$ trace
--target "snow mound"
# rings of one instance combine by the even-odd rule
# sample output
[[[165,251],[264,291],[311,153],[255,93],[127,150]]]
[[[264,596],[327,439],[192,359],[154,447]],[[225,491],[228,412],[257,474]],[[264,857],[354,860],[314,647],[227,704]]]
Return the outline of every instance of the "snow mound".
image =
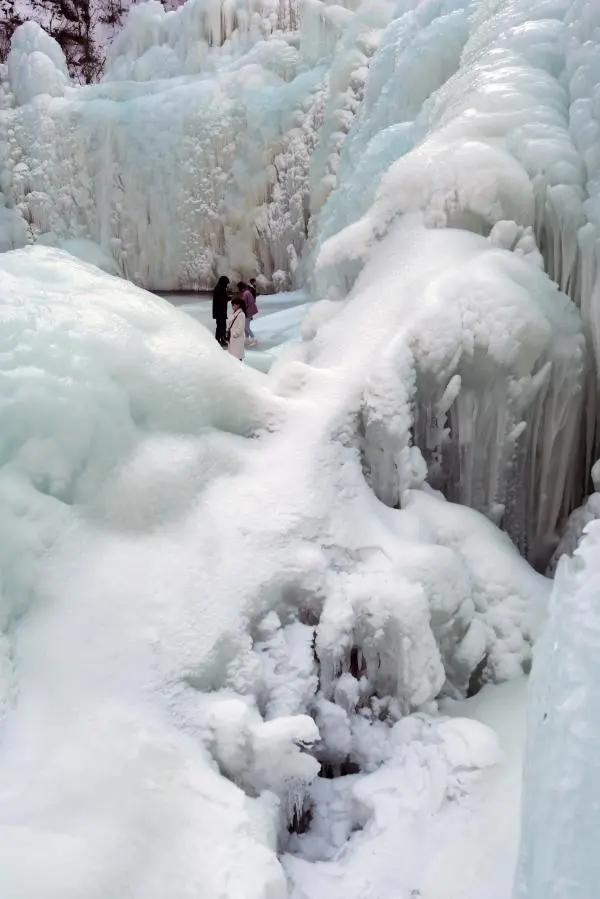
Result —
[[[119,276],[121,274],[116,262],[104,252],[95,242],[86,240],[67,240],[60,243],[60,249],[64,250],[82,261],[96,266],[108,274]]]

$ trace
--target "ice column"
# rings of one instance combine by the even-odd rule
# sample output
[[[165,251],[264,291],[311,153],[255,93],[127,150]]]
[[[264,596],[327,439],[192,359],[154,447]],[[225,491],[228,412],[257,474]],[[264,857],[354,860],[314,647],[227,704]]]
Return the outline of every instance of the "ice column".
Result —
[[[597,686],[600,676],[600,607],[597,600],[600,583],[600,523],[593,522],[573,560],[564,559],[559,567],[551,600],[549,620],[536,648],[530,686],[528,733],[524,779],[521,847],[513,899],[595,899],[600,881],[600,856],[597,851],[597,837],[600,827],[600,755],[597,748],[600,735],[600,695]]]

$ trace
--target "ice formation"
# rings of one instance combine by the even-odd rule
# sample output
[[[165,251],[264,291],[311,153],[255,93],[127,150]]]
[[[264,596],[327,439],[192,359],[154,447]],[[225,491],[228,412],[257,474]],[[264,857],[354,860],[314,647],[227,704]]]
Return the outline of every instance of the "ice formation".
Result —
[[[583,504],[574,510],[569,517],[563,531],[561,538],[556,547],[549,564],[549,574],[553,575],[560,559],[563,555],[572,556],[577,548],[583,536],[586,526],[592,521],[600,518],[600,462],[596,462],[592,469],[591,474],[594,490],[586,499]]]
[[[600,531],[598,522],[589,523],[582,543],[572,559],[564,559],[559,565],[551,598],[548,622],[536,647],[530,686],[527,751],[524,773],[524,793],[520,858],[514,894],[515,899],[589,899],[596,895],[600,871],[597,855],[589,848],[589,836],[597,831],[599,814],[596,796],[598,777],[597,729],[598,711],[597,671],[600,636],[598,605],[598,566]]]
[[[409,0],[341,5],[255,0],[226,4],[212,0],[193,0],[168,13],[157,1],[136,6],[111,50],[108,69],[102,83],[75,90],[67,84],[61,51],[33,22],[18,31],[0,83],[0,120],[7,136],[0,149],[1,245],[8,249],[36,239],[55,246],[99,247],[106,268],[154,289],[209,285],[224,268],[241,276],[262,272],[277,289],[307,280],[314,298],[334,304],[346,297],[362,270],[382,264],[384,239],[410,214],[454,241],[453,230],[463,231],[513,255],[510,263],[490,254],[516,284],[501,333],[509,337],[511,306],[522,289],[521,314],[542,306],[553,335],[533,348],[531,327],[515,366],[489,352],[483,332],[465,371],[468,349],[434,373],[421,340],[414,346],[417,412],[414,438],[426,457],[431,479],[451,498],[473,505],[504,525],[523,552],[543,567],[549,560],[565,517],[582,499],[586,471],[596,454],[596,382],[586,365],[577,314],[533,269],[542,269],[580,309],[586,337],[596,355],[597,233],[595,195],[600,163],[595,152],[595,85],[589,40],[597,15],[591,2],[509,0],[489,6],[458,0]],[[395,502],[393,452],[366,459],[383,500]],[[481,271],[479,289],[490,296],[488,328],[499,308]],[[445,288],[452,303],[462,281],[458,271]],[[381,290],[397,290],[381,271]],[[476,385],[490,383],[494,399]],[[312,334],[320,327],[314,312]]]
[[[367,377],[383,343],[402,362],[406,352],[385,327],[385,316],[376,316],[360,357],[350,355],[354,329],[318,335],[314,364],[280,360],[269,379],[235,364],[205,329],[164,302],[60,250],[38,246],[3,254],[0,260],[2,367],[2,705],[4,714],[0,788],[1,874],[5,899],[39,892],[42,872],[45,896],[102,896],[126,883],[133,896],[180,896],[202,882],[203,895],[271,899],[285,896],[285,879],[274,855],[287,822],[300,820],[319,766],[377,768],[391,725],[416,708],[431,715],[437,695],[465,696],[474,672],[479,680],[511,678],[526,668],[548,584],[521,559],[509,539],[477,513],[451,504],[423,483],[425,468],[415,447],[402,452],[403,509],[380,504],[365,480],[361,455],[361,408],[377,420],[392,395]],[[42,864],[46,821],[57,821],[53,875]],[[356,296],[345,309],[363,321],[364,305]],[[231,875],[225,849],[241,840]],[[22,876],[22,858],[38,860]],[[175,853],[159,851],[166,841],[175,843]],[[398,427],[409,418],[400,407]]]
[[[314,780],[358,770],[375,783],[381,765],[411,767],[415,753],[403,743],[407,733],[436,761],[443,755],[442,804],[462,768],[474,776],[497,757],[490,733],[438,717],[436,701],[475,693],[484,682],[515,679],[527,669],[550,587],[516,551],[545,565],[568,513],[579,504],[596,446],[599,332],[597,4],[590,0],[389,0],[361,3],[190,0],[169,14],[157,2],[135,6],[101,84],[74,89],[57,46],[32,22],[19,30],[0,76],[0,250],[0,371],[1,623],[0,878],[4,899],[121,896],[182,899],[199,889],[206,898],[283,899],[288,888],[276,857],[288,825],[300,830],[312,804],[341,798]],[[261,272],[276,289],[306,282],[312,299],[299,341],[280,355],[267,377],[234,364],[203,327],[123,279],[156,289],[205,286],[224,269],[235,276]],[[379,815],[365,779],[341,828],[365,827]],[[525,831],[523,883],[548,876],[536,855],[541,829]],[[543,672],[549,637],[564,620],[555,606],[537,667]],[[570,612],[585,611],[589,587],[582,574]],[[540,781],[533,778],[525,807],[538,809]],[[553,712],[556,744],[568,731]],[[579,555],[591,562],[592,534]]]

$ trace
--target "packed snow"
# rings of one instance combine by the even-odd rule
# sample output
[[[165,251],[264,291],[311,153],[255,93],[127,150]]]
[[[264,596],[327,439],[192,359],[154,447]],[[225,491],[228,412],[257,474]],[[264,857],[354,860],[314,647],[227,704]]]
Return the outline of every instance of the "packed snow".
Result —
[[[600,340],[598,4],[591,0],[358,0],[344,6],[316,0],[190,0],[174,12],[155,2],[134,6],[100,84],[74,87],[59,46],[31,21],[17,30],[0,81],[0,872],[2,899],[198,899],[510,899],[516,862],[518,899],[592,899],[597,878],[584,834],[594,829],[593,651],[597,492],[586,498],[589,472],[598,488],[597,399]],[[222,275],[261,278],[259,344],[242,366],[213,339],[209,302],[191,300],[179,308],[151,293],[209,288]],[[518,851],[521,764],[527,679],[533,661],[521,843]]]

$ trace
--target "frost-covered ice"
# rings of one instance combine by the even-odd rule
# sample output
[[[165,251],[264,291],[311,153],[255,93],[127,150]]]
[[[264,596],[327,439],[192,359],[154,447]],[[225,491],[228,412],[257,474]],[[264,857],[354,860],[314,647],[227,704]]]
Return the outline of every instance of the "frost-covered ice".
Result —
[[[203,895],[272,898],[286,895],[285,878],[275,854],[284,824],[300,811],[320,765],[350,760],[371,772],[385,760],[394,722],[415,708],[432,715],[439,691],[463,696],[471,673],[503,680],[526,668],[539,605],[545,602],[547,583],[524,564],[509,541],[476,512],[454,507],[423,484],[424,467],[407,443],[403,466],[405,510],[379,504],[365,480],[358,441],[358,413],[367,399],[374,413],[378,402],[366,376],[382,339],[373,331],[359,358],[344,351],[338,337],[320,337],[314,366],[281,359],[270,378],[240,366],[217,346],[211,333],[168,304],[58,250],[36,247],[3,255],[0,265],[2,364],[2,506],[3,629],[2,698],[5,716],[0,769],[1,877],[5,899],[34,895],[43,887],[45,896],[99,896],[127,890],[131,896],[184,896],[202,882]],[[426,725],[463,745],[474,771],[494,760],[491,750],[477,756],[478,737],[464,726],[455,737],[440,720]],[[41,864],[48,850],[61,860],[49,870]]]
[[[536,648],[530,690],[527,751],[524,772],[524,793],[520,858],[514,895],[516,899],[592,899],[597,893],[600,871],[600,862],[589,840],[599,826],[598,787],[598,705],[597,674],[600,640],[598,601],[599,576],[598,569],[600,530],[597,522],[591,522],[573,559],[564,559],[559,565],[550,604],[548,623]]]
[[[404,0],[350,4],[192,1],[168,15],[157,2],[135,7],[101,84],[74,89],[59,50],[32,22],[20,29],[0,75],[0,250],[0,519],[1,609],[0,876],[2,899],[78,897],[285,899],[290,875],[297,899],[341,898],[508,899],[516,844],[519,697],[551,586],[516,551],[545,566],[568,514],[579,505],[596,448],[598,325],[598,4],[591,0]],[[268,353],[243,367],[219,349],[209,329],[111,272],[158,290],[212,286],[216,274],[263,275],[279,291],[302,284],[308,305],[268,312],[256,324]],[[594,714],[576,666],[592,643],[593,524],[570,578],[556,584],[568,597],[562,613],[554,607],[534,676],[533,747],[541,740],[536,700],[552,635],[563,641],[566,702],[549,716],[555,740],[544,747],[551,764],[572,724],[575,737],[561,759],[574,783],[593,769],[575,764],[590,735],[573,702]],[[538,859],[547,812],[540,779],[529,778],[521,883],[546,885],[549,869]],[[596,502],[591,497],[569,527],[562,547],[571,550]],[[575,876],[579,856],[565,851],[555,833],[559,875]],[[494,680],[512,682],[482,692],[474,722],[463,697]],[[590,626],[589,643],[578,645],[566,616]],[[313,827],[287,841],[288,824],[301,831],[312,814]],[[569,828],[582,792],[563,811]]]
[[[383,762],[372,774],[317,781],[312,789],[318,794],[318,815],[308,834],[295,838],[283,862],[292,882],[291,899],[363,897],[438,899],[509,899],[517,847],[521,762],[525,723],[526,683],[525,678],[497,687],[486,687],[477,697],[445,708],[450,717],[413,716],[371,735]]]

